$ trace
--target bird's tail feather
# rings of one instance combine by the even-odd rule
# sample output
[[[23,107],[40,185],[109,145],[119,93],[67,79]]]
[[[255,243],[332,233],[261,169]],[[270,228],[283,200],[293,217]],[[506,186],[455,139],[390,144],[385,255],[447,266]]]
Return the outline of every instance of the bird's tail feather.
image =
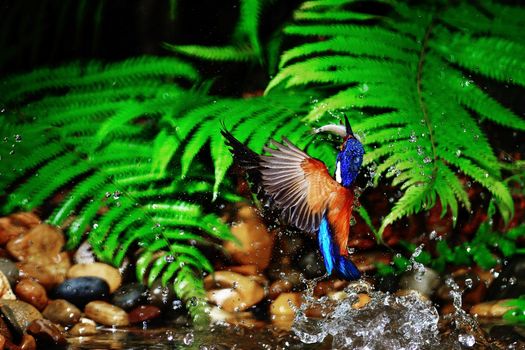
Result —
[[[319,228],[318,240],[321,252],[323,256],[326,269],[329,274],[332,274],[334,269],[339,276],[347,280],[355,280],[360,278],[361,274],[353,262],[348,258],[340,254],[339,248],[333,239],[328,222],[324,217]]]

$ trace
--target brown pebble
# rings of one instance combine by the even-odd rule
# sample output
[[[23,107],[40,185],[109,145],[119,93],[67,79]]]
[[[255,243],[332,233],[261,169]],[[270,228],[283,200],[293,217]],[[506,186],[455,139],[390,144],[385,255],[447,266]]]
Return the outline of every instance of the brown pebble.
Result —
[[[12,338],[11,329],[10,331],[9,327],[3,317],[0,317],[0,334],[9,340],[13,339]]]
[[[278,297],[274,300],[270,306],[270,312],[272,316],[272,319],[278,316],[289,316],[293,318],[295,314],[295,310],[294,309],[299,307],[302,302],[302,296],[298,293],[283,293]]]
[[[65,252],[52,257],[42,257],[42,261],[39,262],[35,261],[20,262],[16,264],[20,271],[20,277],[34,279],[48,290],[50,290],[57,285],[61,283],[65,280],[67,270],[69,269],[70,263],[69,256]]]
[[[64,236],[60,229],[46,224],[40,224],[31,229],[30,231],[14,239],[10,240],[7,244],[7,249],[11,255],[20,261],[39,261],[41,256],[53,257],[59,254],[64,246],[65,240]]]
[[[352,303],[352,308],[356,309],[360,309],[364,307],[369,303],[371,299],[369,295],[368,294],[360,293],[358,295],[358,299],[353,305]]]
[[[269,290],[269,296],[272,300],[273,299],[277,298],[279,295],[283,293],[292,291],[293,285],[290,281],[286,280],[276,280],[270,285]]]
[[[0,333],[0,350],[4,350],[4,347],[6,342],[6,338],[2,335]]]
[[[81,316],[81,312],[76,306],[69,302],[63,299],[57,299],[50,302],[44,310],[43,312],[43,316],[53,322],[60,324],[64,326],[69,326],[75,324],[79,321]]]
[[[46,291],[44,287],[37,282],[29,279],[23,279],[15,286],[15,292],[19,299],[29,303],[34,306],[40,311],[44,309],[48,303],[48,299]]]
[[[78,323],[72,327],[69,331],[70,336],[88,336],[96,334],[97,332],[96,326],[92,324],[82,323]]]
[[[122,278],[120,274],[119,270],[107,264],[96,262],[95,263],[85,264],[75,264],[68,270],[67,275],[68,278],[86,277],[91,276],[100,278],[104,280],[108,283],[110,289],[110,293],[115,292],[120,286],[122,282]]]
[[[254,281],[249,277],[232,272],[226,271],[219,271],[212,275],[207,276],[204,281],[207,289],[207,294],[208,300],[221,307],[226,311],[233,312],[243,311],[261,301],[264,297],[265,292],[263,287],[258,283]],[[223,288],[221,289],[212,289],[215,285]]]
[[[20,350],[36,350],[37,346],[36,342],[34,337],[28,334],[23,334],[21,341],[19,346]]]
[[[134,323],[138,323],[151,320],[156,318],[161,315],[161,311],[158,307],[151,305],[141,305],[132,310],[128,314],[129,322],[133,324]]]
[[[86,305],[84,311],[87,316],[97,322],[103,325],[110,326],[125,326],[129,325],[129,321],[127,313],[119,307],[115,306],[103,301],[92,301]]]
[[[65,336],[61,330],[54,324],[50,321],[45,319],[39,319],[34,321],[29,325],[27,329],[27,333],[33,336],[39,345],[40,346],[63,346],[67,345],[67,342]]]

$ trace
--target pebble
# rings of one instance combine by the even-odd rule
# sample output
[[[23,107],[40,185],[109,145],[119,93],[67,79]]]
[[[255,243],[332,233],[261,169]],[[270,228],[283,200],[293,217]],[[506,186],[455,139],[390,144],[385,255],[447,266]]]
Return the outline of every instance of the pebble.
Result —
[[[122,278],[119,272],[119,270],[107,264],[96,262],[89,264],[75,264],[68,270],[67,275],[68,278],[86,277],[91,276],[100,278],[106,281],[109,286],[109,290],[110,294],[116,291],[120,286],[122,282]]]
[[[45,319],[37,319],[32,322],[27,328],[27,333],[33,336],[40,348],[43,346],[64,347],[67,345],[67,341],[63,332],[54,324],[50,321]]]
[[[6,246],[9,253],[14,257],[20,261],[38,261],[43,256],[54,257],[60,253],[65,243],[64,236],[60,229],[46,224],[39,224],[26,233],[21,235],[18,237],[9,241]]]
[[[286,280],[276,280],[270,285],[269,290],[269,296],[272,300],[273,299],[277,298],[280,294],[292,291],[293,286],[291,282]]]
[[[35,307],[30,304],[23,301],[17,300],[0,300],[0,310],[5,318],[8,324],[19,334],[24,333],[30,323],[37,319],[43,319],[42,315]]]
[[[112,304],[117,306],[127,311],[132,309],[140,304],[145,298],[147,292],[147,288],[142,284],[137,282],[133,282],[122,286],[115,291],[112,296],[111,300]]]
[[[103,301],[92,301],[86,305],[84,311],[86,316],[99,323],[103,325],[110,326],[125,326],[129,325],[129,321],[127,313],[119,307],[115,306]]]
[[[11,286],[6,276],[0,271],[0,299],[16,300],[16,297],[11,288]]]
[[[20,277],[30,278],[35,280],[45,287],[48,291],[65,280],[67,270],[69,269],[70,263],[67,253],[62,253],[52,257],[42,257],[41,262],[33,261],[20,262],[16,264],[20,271]]]
[[[73,261],[77,264],[88,264],[96,262],[96,258],[94,252],[93,254],[92,248],[89,242],[88,241],[84,241],[76,250],[76,251],[73,257]]]
[[[42,315],[49,320],[55,323],[65,326],[70,326],[79,322],[81,315],[81,311],[74,305],[66,300],[62,299],[57,299],[50,302],[44,310]]]
[[[36,350],[37,348],[37,346],[35,338],[31,335],[27,334],[23,334],[22,338],[19,345],[19,349],[22,350]]]
[[[4,336],[7,339],[12,339],[12,336],[11,331],[9,327],[3,317],[0,317],[0,335]],[[0,348],[1,350],[1,346]]]
[[[88,303],[95,300],[105,299],[109,294],[109,287],[106,281],[97,277],[80,277],[66,280],[55,288],[53,295],[57,299],[64,299],[74,304],[79,307],[82,307]]]
[[[48,302],[48,297],[45,288],[37,282],[29,279],[23,279],[16,285],[15,292],[19,299],[29,303],[34,306],[39,310],[43,310],[46,306]]]
[[[39,224],[40,220],[36,215],[30,212],[22,212],[13,214],[7,217],[0,218],[0,245],[5,245],[9,241],[18,236],[24,233],[29,229]]]
[[[152,305],[141,305],[132,310],[128,314],[129,322],[133,324],[152,320],[160,316],[161,312],[160,308]]]
[[[500,300],[485,302],[477,304],[471,307],[470,314],[479,316],[484,317],[490,317],[499,318],[503,316],[506,312],[514,308],[513,306],[509,306],[505,305],[510,299],[503,299]]]
[[[10,260],[6,258],[0,258],[0,272],[2,272],[8,280],[11,286],[14,287],[19,278],[19,270],[15,263]]]
[[[226,311],[233,312],[243,311],[259,302],[264,298],[265,294],[263,287],[258,283],[248,277],[233,272],[225,271],[219,271],[212,275],[207,276],[204,281],[206,286],[208,300],[221,307]],[[214,286],[219,286],[220,289],[213,289]]]
[[[302,296],[298,293],[283,293],[272,302],[270,306],[270,312],[271,316],[272,324],[278,328],[289,331],[291,328],[295,315],[295,309],[300,307],[302,300]]]
[[[6,342],[6,338],[2,335],[0,333],[0,349],[3,350],[4,350],[4,349]]]
[[[260,272],[267,268],[270,262],[273,246],[273,237],[260,217],[251,206],[244,206],[239,209],[237,216],[238,221],[232,225],[231,232],[238,240],[240,244],[230,241],[224,242],[224,248],[230,255],[235,262],[244,265],[256,265]]]
[[[77,323],[69,330],[69,334],[72,336],[86,336],[95,335],[97,332],[96,326],[91,324],[81,323]]]
[[[237,273],[248,276],[253,276],[258,274],[258,267],[255,265],[241,265],[239,266],[231,266],[220,269],[222,270],[229,271]]]

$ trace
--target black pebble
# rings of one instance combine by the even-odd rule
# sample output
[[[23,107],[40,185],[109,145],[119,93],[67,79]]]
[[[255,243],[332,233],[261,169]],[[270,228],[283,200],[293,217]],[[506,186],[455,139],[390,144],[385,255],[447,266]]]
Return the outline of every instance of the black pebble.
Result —
[[[147,288],[140,283],[136,282],[134,283],[130,283],[122,286],[113,293],[111,300],[112,304],[117,306],[127,311],[128,311],[139,305],[146,297]]]
[[[106,281],[100,278],[94,277],[80,277],[66,280],[55,288],[52,295],[56,299],[64,299],[74,304],[80,308],[83,308],[88,303],[95,300],[99,300],[107,298],[109,294],[109,287]]]

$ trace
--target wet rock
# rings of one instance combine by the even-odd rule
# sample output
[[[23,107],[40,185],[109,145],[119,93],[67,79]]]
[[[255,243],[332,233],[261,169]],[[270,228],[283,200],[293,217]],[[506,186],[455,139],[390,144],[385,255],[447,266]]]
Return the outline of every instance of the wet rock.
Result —
[[[29,212],[22,212],[13,214],[7,217],[0,218],[0,245],[5,245],[9,241],[28,231],[30,229],[40,223],[40,219],[34,214]]]
[[[272,302],[270,306],[270,311],[272,323],[277,327],[281,329],[288,330],[291,328],[295,314],[295,310],[301,306],[302,300],[302,296],[298,293],[283,293]]]
[[[170,286],[163,286],[160,279],[154,281],[149,290],[147,298],[148,302],[162,309],[170,306],[175,299],[175,294],[173,290]]]
[[[111,299],[111,303],[127,311],[132,309],[140,304],[144,300],[146,296],[147,288],[141,283],[136,282],[124,285],[117,289],[113,294]]]
[[[41,224],[36,226],[28,232],[8,242],[7,249],[11,255],[20,261],[38,261],[42,256],[53,257],[59,254],[64,246],[65,240],[61,230],[55,227],[45,224]]]
[[[50,302],[44,310],[42,315],[49,320],[55,323],[65,326],[70,326],[79,322],[81,315],[81,311],[74,305],[66,300],[62,299],[57,299]]]
[[[43,257],[38,261],[29,261],[17,263],[17,266],[20,271],[20,277],[33,279],[35,280],[46,288],[46,290],[50,290],[57,285],[65,281],[66,273],[70,266],[70,262],[67,253],[62,253],[52,257]]]
[[[525,292],[525,260],[520,255],[516,255],[510,260],[507,263],[497,277],[490,286],[487,293],[487,298],[490,300],[500,299],[517,298]]]
[[[45,288],[41,285],[35,281],[28,279],[22,279],[16,286],[15,291],[19,299],[23,301],[27,302],[34,306],[39,310],[43,310],[46,306],[48,302],[48,297]]]
[[[0,299],[5,299],[14,300],[17,298],[16,297],[12,290],[9,282],[6,276],[1,272],[0,273]]]
[[[390,263],[392,259],[390,254],[382,252],[370,251],[372,252],[356,252],[350,256],[351,259],[361,272],[365,272],[372,271],[376,269],[376,264],[379,262],[386,264]]]
[[[514,326],[508,325],[499,325],[493,326],[490,330],[489,335],[493,338],[503,340],[508,344],[516,342],[525,342],[525,334],[518,333],[518,328]]]
[[[106,281],[109,286],[110,294],[116,291],[120,286],[122,282],[122,278],[120,274],[118,269],[106,264],[98,262],[88,264],[76,264],[72,266],[67,273],[67,277],[70,278],[85,277],[89,276],[96,277],[100,278]]]
[[[289,281],[283,280],[278,280],[273,282],[270,286],[269,291],[269,296],[272,300],[273,299],[277,298],[280,294],[290,292],[292,291],[293,286]]]
[[[109,294],[109,287],[106,281],[97,277],[77,277],[79,278],[68,279],[55,288],[53,295],[57,299],[64,299],[74,304],[79,307],[81,307],[94,300],[105,299]]]
[[[239,266],[230,266],[222,269],[222,270],[229,271],[237,273],[248,276],[253,276],[258,274],[258,267],[255,265],[241,265]]]
[[[88,336],[97,334],[97,330],[95,325],[83,323],[77,323],[69,330],[69,334],[72,336]]]
[[[42,319],[42,315],[35,307],[30,304],[23,301],[17,300],[0,300],[0,311],[3,315],[7,322],[18,334],[24,333],[30,323],[37,319]]]
[[[317,283],[314,289],[314,295],[320,297],[318,296],[323,296],[333,292],[338,291],[342,289],[348,285],[348,281],[340,280],[330,280],[326,281],[321,281]]]
[[[230,241],[225,242],[224,247],[235,262],[245,265],[256,265],[260,271],[264,270],[269,265],[273,247],[273,239],[271,234],[259,216],[252,207],[244,206],[239,209],[237,216],[238,221],[232,225],[231,230],[232,234],[239,240],[239,245]]]
[[[86,316],[99,323],[103,325],[110,326],[125,326],[129,325],[129,321],[127,313],[123,310],[118,307],[103,301],[92,301],[86,305],[84,311]]]
[[[471,315],[476,315],[482,317],[492,317],[497,318],[501,317],[508,311],[514,308],[513,306],[507,306],[506,304],[510,299],[503,299],[501,300],[491,301],[477,304],[471,307],[470,312]]]
[[[19,345],[19,349],[22,350],[35,350],[37,349],[37,345],[35,340],[33,336],[28,334],[23,334],[21,341]]]
[[[54,324],[50,321],[45,319],[37,319],[32,322],[27,328],[27,333],[34,337],[39,347],[64,347],[67,345],[67,341],[63,332]]]
[[[139,323],[152,320],[159,317],[161,315],[161,311],[158,307],[151,305],[141,305],[132,310],[128,314],[130,324]]]
[[[210,275],[205,278],[205,282],[208,300],[221,307],[226,311],[233,312],[243,311],[261,301],[265,294],[262,286],[248,277],[228,271],[217,271],[214,276]],[[221,289],[214,289],[216,285]]]
[[[96,258],[93,252],[90,244],[88,241],[84,241],[77,249],[73,257],[73,261],[77,264],[88,264],[96,262]]]
[[[0,335],[1,335],[7,339],[12,339],[12,336],[11,331],[9,328],[9,327],[3,317],[0,317]],[[1,346],[0,348],[1,350]]]
[[[439,286],[440,282],[439,274],[435,271],[427,267],[423,267],[423,269],[419,270],[412,270],[403,274],[400,281],[400,286],[401,288],[414,290],[428,297],[432,295],[437,287]]]
[[[4,350],[4,349],[6,342],[6,338],[2,335],[0,333],[0,350]]]
[[[19,272],[18,268],[15,263],[10,260],[6,258],[0,258],[0,272],[2,272],[10,283],[11,287],[14,287],[19,277]]]

